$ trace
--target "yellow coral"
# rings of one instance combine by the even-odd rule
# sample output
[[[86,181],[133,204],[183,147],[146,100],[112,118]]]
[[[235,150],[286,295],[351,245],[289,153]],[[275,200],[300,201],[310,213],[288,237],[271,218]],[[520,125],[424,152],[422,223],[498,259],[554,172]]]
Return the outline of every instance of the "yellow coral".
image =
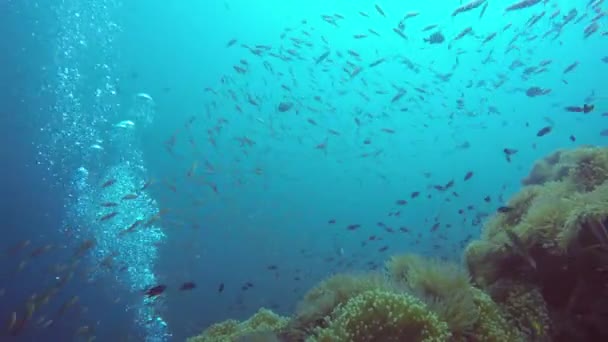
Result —
[[[520,223],[528,211],[531,204],[534,200],[542,191],[542,186],[534,185],[524,187],[521,191],[516,194],[508,201],[507,206],[512,209],[507,212],[494,215],[484,226],[482,233],[482,239],[490,240],[495,236],[504,232],[504,228],[510,228]]]
[[[528,340],[541,340],[549,335],[550,329],[550,321],[544,299],[539,290],[531,286],[522,284],[509,286],[507,297],[502,304],[506,311],[510,320],[517,327],[519,331],[526,335]]]
[[[219,323],[213,325],[204,331],[201,335],[194,337],[188,339],[188,342],[231,342],[250,335],[254,336],[260,334],[264,336],[280,331],[285,328],[288,322],[287,318],[280,316],[269,310],[262,308],[248,320],[241,322],[233,320],[229,320]]]
[[[439,319],[436,314],[429,310],[423,302],[416,298],[407,294],[399,294],[387,291],[377,290],[371,290],[363,293],[351,299],[344,305],[338,308],[338,312],[327,328],[319,330],[316,337],[308,339],[308,341],[324,342],[377,341],[389,342],[394,341],[405,341],[444,342],[449,340],[450,335],[447,324]]]
[[[568,200],[570,207],[563,229],[559,233],[557,239],[559,245],[563,250],[567,250],[570,245],[576,240],[580,231],[584,225],[593,224],[598,222],[602,222],[608,218],[608,181],[600,186],[596,187],[593,191],[585,193],[577,193]]]
[[[526,215],[520,224],[516,226],[512,229],[526,245],[530,246],[538,244],[547,249],[554,250],[557,246],[557,236],[563,229],[571,204],[568,199],[575,191],[573,184],[567,181],[562,181],[558,182],[548,182],[543,185],[542,191],[530,205]]]
[[[473,297],[470,289],[471,285],[469,276],[463,268],[456,264],[425,258],[415,255],[404,255],[402,256],[394,256],[387,264],[387,268],[395,281],[425,301],[431,310],[436,313],[443,320],[447,322],[452,332],[460,332],[465,330],[478,319],[478,311],[473,301]]]
[[[227,320],[222,322],[214,324],[205,330],[201,335],[190,338],[186,341],[191,342],[231,342],[233,336],[237,336],[239,333],[241,328],[238,321],[234,320]]]
[[[528,176],[523,181],[524,185],[536,184],[541,185],[549,181],[555,181],[568,180],[573,182],[580,191],[591,191],[598,185],[608,180],[608,151],[604,148],[587,146],[572,150],[559,150],[537,162]]]
[[[480,311],[479,319],[470,329],[469,334],[475,337],[474,341],[495,342],[514,342],[525,341],[523,335],[516,329],[509,322],[505,317],[500,307],[483,291],[477,289],[473,289],[475,303]]]
[[[466,248],[464,254],[464,259],[468,270],[477,285],[484,287],[488,285],[494,281],[498,275],[499,270],[496,266],[492,259],[492,256],[496,255],[503,246],[499,245],[487,240],[474,240]]]
[[[552,180],[554,176],[553,171],[554,173],[554,166],[549,163],[544,159],[543,159],[535,163],[532,170],[529,175],[522,180],[523,185],[539,185],[544,183],[549,180]]]
[[[349,274],[339,274],[333,276],[322,282],[317,286],[309,291],[298,305],[296,312],[296,317],[293,323],[299,329],[304,329],[313,327],[332,312],[336,306],[344,303],[354,296],[368,290],[386,287],[386,283],[383,277],[378,274],[363,274],[359,275]]]
[[[586,148],[582,148],[577,150],[571,151],[569,156],[571,167],[568,174],[581,191],[591,191],[608,179],[608,150],[604,148],[590,147]]]

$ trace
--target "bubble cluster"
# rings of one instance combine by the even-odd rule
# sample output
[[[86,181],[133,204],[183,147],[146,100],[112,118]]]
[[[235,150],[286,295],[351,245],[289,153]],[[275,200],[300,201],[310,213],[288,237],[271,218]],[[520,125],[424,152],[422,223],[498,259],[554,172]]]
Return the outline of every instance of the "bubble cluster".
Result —
[[[135,293],[157,281],[153,269],[157,255],[156,245],[166,238],[160,228],[152,224],[143,230],[118,238],[118,234],[135,221],[158,214],[158,204],[144,191],[139,191],[135,201],[120,201],[121,197],[140,188],[148,178],[137,133],[152,123],[154,116],[154,101],[136,94],[130,108],[126,112],[120,105],[117,94],[118,78],[115,73],[118,57],[114,42],[121,28],[111,17],[121,5],[120,1],[110,0],[87,2],[76,0],[61,0],[54,5],[53,11],[58,21],[58,32],[54,45],[54,62],[47,68],[52,80],[42,91],[53,100],[44,125],[40,130],[38,148],[38,163],[48,170],[50,180],[59,186],[66,187],[64,230],[76,239],[95,239],[96,245],[90,263],[97,265],[110,256],[117,264],[128,265],[127,269],[115,278],[125,290]],[[136,324],[133,330],[140,330],[146,341],[165,341],[171,336],[165,322],[142,298],[138,306],[132,309]],[[100,221],[100,216],[107,214],[99,204],[107,201],[117,202],[117,214],[112,220]],[[121,128],[112,125],[123,120],[132,120],[133,124]],[[110,268],[98,268],[93,278],[105,272],[115,272]],[[117,181],[110,187],[101,187],[102,183],[110,178]]]

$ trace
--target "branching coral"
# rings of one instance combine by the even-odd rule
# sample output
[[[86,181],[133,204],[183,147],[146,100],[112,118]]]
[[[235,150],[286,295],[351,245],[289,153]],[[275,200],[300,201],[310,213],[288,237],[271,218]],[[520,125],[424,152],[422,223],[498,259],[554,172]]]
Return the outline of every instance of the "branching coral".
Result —
[[[377,290],[371,290],[363,293],[351,299],[344,305],[337,309],[337,313],[327,328],[319,330],[316,337],[309,340],[318,342],[377,341],[389,342],[393,341],[432,342],[441,342],[448,341],[450,335],[447,324],[443,322],[418,299],[405,293],[399,294],[387,291]]]

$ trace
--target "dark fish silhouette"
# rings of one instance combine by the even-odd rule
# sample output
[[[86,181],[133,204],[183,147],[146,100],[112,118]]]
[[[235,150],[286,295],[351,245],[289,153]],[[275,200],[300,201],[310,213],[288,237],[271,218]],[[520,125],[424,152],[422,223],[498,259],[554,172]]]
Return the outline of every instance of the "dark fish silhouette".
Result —
[[[545,126],[537,132],[537,136],[540,137],[541,137],[551,132],[552,131],[552,127],[550,126]]]
[[[435,32],[428,37],[424,39],[424,41],[430,44],[440,44],[444,42],[446,40],[445,39],[444,35],[440,32]]]
[[[293,107],[293,103],[291,102],[281,102],[280,104],[279,102],[278,108],[279,112],[284,112],[288,111]]]
[[[165,291],[167,287],[164,285],[159,285],[152,287],[144,291],[144,293],[148,298],[155,297],[161,294]]]
[[[193,282],[185,282],[180,286],[180,290],[183,291],[187,290],[191,290],[195,288],[196,288],[196,284]]]

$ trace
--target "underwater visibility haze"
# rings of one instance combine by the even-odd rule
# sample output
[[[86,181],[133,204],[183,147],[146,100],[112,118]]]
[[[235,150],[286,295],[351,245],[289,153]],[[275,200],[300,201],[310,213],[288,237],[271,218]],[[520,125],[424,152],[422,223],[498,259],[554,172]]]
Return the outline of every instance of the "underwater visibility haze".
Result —
[[[0,340],[29,341],[597,341],[608,339],[608,147],[608,4],[601,0],[492,0],[408,1],[132,0],[4,0],[0,5],[0,144],[1,169]]]

